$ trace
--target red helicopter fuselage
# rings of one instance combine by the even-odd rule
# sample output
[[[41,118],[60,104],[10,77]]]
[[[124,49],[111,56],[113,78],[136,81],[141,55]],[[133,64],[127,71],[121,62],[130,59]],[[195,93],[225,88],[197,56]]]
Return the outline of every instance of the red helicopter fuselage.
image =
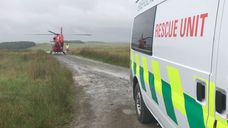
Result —
[[[61,29],[61,33],[59,34],[55,33],[51,31],[49,31],[49,32],[54,34],[55,36],[53,39],[54,44],[53,44],[52,48],[52,52],[59,53],[59,52],[63,52],[65,55],[64,48],[64,38],[62,30],[62,27]]]
[[[61,33],[60,35],[56,35],[53,39],[54,43],[52,49],[53,52],[63,52],[64,42],[64,37]]]

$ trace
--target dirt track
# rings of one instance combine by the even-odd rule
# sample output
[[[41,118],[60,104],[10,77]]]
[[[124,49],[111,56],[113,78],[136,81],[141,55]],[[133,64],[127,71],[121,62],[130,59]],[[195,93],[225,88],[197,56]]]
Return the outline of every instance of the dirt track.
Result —
[[[136,118],[134,107],[134,103],[132,97],[132,89],[129,80],[129,70],[126,68],[119,67],[90,60],[79,57],[71,56],[57,56],[57,58],[60,62],[73,70],[74,74],[74,78],[76,82],[77,98],[77,117],[70,127],[77,128],[157,128],[157,124],[143,125],[138,122]]]

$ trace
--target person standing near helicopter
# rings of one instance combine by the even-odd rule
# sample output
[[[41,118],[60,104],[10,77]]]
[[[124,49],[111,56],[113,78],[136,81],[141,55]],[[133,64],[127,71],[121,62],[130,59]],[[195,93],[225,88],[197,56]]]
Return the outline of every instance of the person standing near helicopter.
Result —
[[[66,51],[69,52],[69,43],[67,43],[66,46]]]

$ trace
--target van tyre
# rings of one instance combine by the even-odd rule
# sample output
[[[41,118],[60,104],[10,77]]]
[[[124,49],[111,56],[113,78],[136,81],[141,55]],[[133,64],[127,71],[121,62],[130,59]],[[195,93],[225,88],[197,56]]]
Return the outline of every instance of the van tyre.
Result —
[[[140,122],[144,124],[155,122],[156,122],[155,118],[152,115],[146,106],[143,100],[139,85],[137,84],[135,88],[135,94],[134,92],[135,96],[134,95],[135,99],[135,106],[137,117]]]

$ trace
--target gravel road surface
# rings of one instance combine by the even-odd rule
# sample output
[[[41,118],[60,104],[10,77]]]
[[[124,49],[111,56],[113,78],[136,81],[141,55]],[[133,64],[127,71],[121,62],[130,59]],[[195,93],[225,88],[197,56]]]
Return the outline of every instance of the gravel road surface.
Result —
[[[129,69],[111,65],[79,57],[67,55],[68,56],[56,56],[57,59],[63,64],[73,70],[77,96],[76,114],[76,118],[73,122],[70,127],[73,128],[160,128],[155,124],[142,125],[137,121],[134,106],[134,102],[132,98],[132,88],[130,84],[129,77]]]

